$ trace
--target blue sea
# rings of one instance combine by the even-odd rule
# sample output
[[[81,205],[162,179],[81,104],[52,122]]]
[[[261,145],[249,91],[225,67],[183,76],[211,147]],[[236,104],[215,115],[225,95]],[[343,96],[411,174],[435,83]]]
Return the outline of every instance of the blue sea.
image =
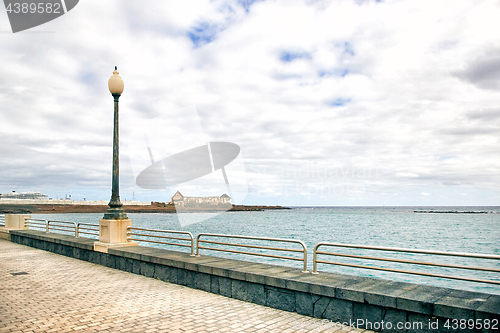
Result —
[[[327,242],[368,246],[377,246],[426,250],[500,255],[500,206],[490,207],[300,207],[290,209],[247,212],[195,213],[170,214],[128,214],[135,227],[157,229],[190,231],[195,237],[200,233],[208,233],[268,237],[302,240],[308,247],[309,270],[312,270],[312,254],[314,246],[320,242]],[[331,272],[380,278],[496,294],[500,294],[500,286],[481,283],[356,268],[334,265],[318,264],[318,272]],[[343,253],[421,261],[426,261],[500,269],[500,261],[496,260],[407,254],[357,249],[343,249],[335,247],[322,247],[320,251],[335,251]],[[435,274],[461,276],[480,279],[489,279],[500,281],[500,273],[492,272],[481,272],[458,269],[410,265],[330,256],[320,256],[322,260],[401,269],[422,271]],[[296,261],[212,251],[202,249],[200,254],[233,258],[301,268],[302,262]],[[33,214],[32,218],[92,223],[97,223],[103,214]],[[457,211],[461,212],[480,211],[486,214],[417,213],[414,211]],[[141,243],[147,246],[164,247],[171,250],[186,251],[185,248],[168,245]],[[258,244],[288,248],[301,248],[285,244],[276,244],[268,242],[260,242]],[[237,250],[266,253],[272,253],[267,250],[259,250],[238,248]],[[276,253],[276,254],[297,257],[301,254]],[[255,241],[235,240],[247,244],[257,244]],[[224,239],[212,239],[218,241],[228,242]]]

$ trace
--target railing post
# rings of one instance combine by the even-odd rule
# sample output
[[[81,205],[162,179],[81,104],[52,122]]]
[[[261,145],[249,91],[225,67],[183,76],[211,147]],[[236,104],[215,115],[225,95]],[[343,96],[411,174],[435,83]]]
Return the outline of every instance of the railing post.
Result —
[[[75,238],[79,238],[79,234],[78,225],[77,226],[76,222],[73,222],[75,229]]]
[[[196,242],[196,257],[200,257],[201,255],[199,253],[199,249],[200,251],[199,246],[200,236],[202,236],[202,234],[198,234]]]
[[[50,224],[49,226],[50,222],[49,220],[45,220],[46,224],[46,233],[50,233]]]
[[[306,244],[302,241],[299,240],[298,242],[302,245],[304,254],[303,259],[304,263],[303,265],[303,269],[302,273],[309,273],[309,272],[307,268],[307,256],[308,258],[307,248]]]
[[[191,241],[191,252],[190,256],[195,256],[194,251],[194,239],[192,234],[190,233],[189,233]]]
[[[313,254],[313,269],[312,274],[320,274],[317,271],[317,250],[320,245],[322,245],[323,244],[319,243],[314,247]]]

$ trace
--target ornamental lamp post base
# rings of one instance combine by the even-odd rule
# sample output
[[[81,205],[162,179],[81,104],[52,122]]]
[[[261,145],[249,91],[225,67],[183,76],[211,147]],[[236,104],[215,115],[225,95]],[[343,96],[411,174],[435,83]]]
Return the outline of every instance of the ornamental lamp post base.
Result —
[[[136,246],[139,244],[137,242],[127,241],[127,227],[132,226],[132,221],[129,219],[101,219],[99,222],[99,241],[94,243],[94,251],[108,253],[108,249],[118,247]]]
[[[110,206],[105,213],[103,219],[116,220],[124,220],[128,219],[128,218],[122,207],[122,203],[114,204],[110,203],[109,206]]]

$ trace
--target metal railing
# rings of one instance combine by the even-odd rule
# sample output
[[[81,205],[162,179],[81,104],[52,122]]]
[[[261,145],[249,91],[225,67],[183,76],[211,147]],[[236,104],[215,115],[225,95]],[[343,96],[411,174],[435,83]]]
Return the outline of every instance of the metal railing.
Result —
[[[315,246],[313,254],[313,274],[318,274],[317,267],[318,263],[328,264],[351,267],[377,270],[391,272],[410,274],[433,277],[484,283],[496,284],[500,285],[500,281],[488,280],[456,276],[428,273],[416,271],[412,271],[381,267],[366,266],[362,265],[346,263],[321,260],[317,260],[317,255],[326,255],[351,258],[390,262],[407,264],[460,269],[500,273],[500,269],[493,268],[477,267],[420,261],[381,257],[367,256],[342,253],[318,251],[319,247],[324,246],[383,251],[411,253],[412,254],[420,254],[459,257],[485,259],[500,260],[500,255],[489,255],[451,252],[422,250],[398,248],[392,248],[369,246],[364,246],[345,244],[321,242]]]
[[[137,241],[177,246],[186,247],[190,247],[190,255],[194,257],[194,239],[193,235],[189,232],[184,231],[162,230],[155,229],[137,228],[128,226],[127,229],[127,241]],[[164,240],[169,240],[188,241],[190,244],[177,243],[164,241],[138,238],[133,237],[143,237],[156,238]],[[183,237],[152,234],[139,233],[133,232],[134,230],[138,231],[142,231],[158,233],[180,235],[186,235],[190,238]]]
[[[49,233],[54,230],[74,233],[74,236],[78,238],[81,234],[85,234],[99,236],[99,224],[81,223],[62,221],[52,220],[38,219],[29,219],[26,223],[27,228],[34,228],[45,229],[45,232]]]
[[[205,233],[200,233],[196,238],[196,254],[193,234],[186,231],[163,230],[127,227],[127,241],[134,241],[186,247],[190,249],[190,255],[200,257],[200,249],[231,253],[299,261],[303,262],[303,272],[307,274],[307,247],[303,241],[292,239],[288,239]],[[444,263],[402,259],[377,256],[362,255],[347,253],[318,251],[323,246],[351,249],[382,251],[392,253],[403,253],[421,255],[430,255],[493,260],[500,260],[500,255],[492,255],[423,250],[346,244],[321,242],[314,247],[313,256],[313,274],[318,274],[318,264],[326,264],[399,273],[467,281],[500,285],[500,281],[458,276],[447,275],[376,266],[364,265],[352,263],[319,260],[317,255],[323,255],[363,260],[388,262],[392,263],[469,270],[483,272],[500,273],[500,268],[477,267]],[[79,237],[80,234],[99,235],[99,225],[96,224],[37,219],[30,219],[25,223],[29,227],[45,229],[47,233],[54,231],[74,232],[74,237]],[[301,244],[301,249],[253,244],[248,244],[202,239],[203,237],[237,239],[270,242]],[[269,251],[282,251],[292,253],[303,253],[301,257],[245,251],[227,248],[228,247],[236,247]],[[0,214],[0,224],[5,221],[5,216]],[[213,247],[203,246],[203,244],[213,244]]]
[[[4,214],[0,214],[0,227],[5,227],[5,216]]]
[[[45,229],[45,232],[49,232],[48,229],[48,221],[43,219],[30,219],[26,221],[26,225],[29,229],[31,227],[36,228]]]
[[[99,236],[99,224],[82,223],[78,223],[77,226],[78,235],[83,234],[91,235],[95,236]]]
[[[69,232],[74,231],[74,237],[78,238],[79,236],[78,227],[76,222],[60,221],[54,220],[51,220],[47,221],[47,231],[45,232],[49,233],[51,229],[54,230]]]
[[[197,247],[196,256],[200,257],[200,249],[204,249],[232,253],[251,255],[275,258],[290,260],[303,261],[303,273],[308,273],[307,264],[307,247],[304,242],[299,240],[287,239],[247,236],[231,235],[219,234],[201,233],[197,236],[196,247]],[[214,237],[238,239],[243,239],[275,242],[294,243],[302,245],[302,250],[286,248],[279,248],[267,246],[245,244],[231,243],[199,239],[204,236],[209,237]],[[241,247],[270,250],[276,251],[297,252],[303,253],[303,258],[292,257],[280,255],[234,250],[222,248],[209,247],[205,247],[199,244],[204,243],[228,246]]]

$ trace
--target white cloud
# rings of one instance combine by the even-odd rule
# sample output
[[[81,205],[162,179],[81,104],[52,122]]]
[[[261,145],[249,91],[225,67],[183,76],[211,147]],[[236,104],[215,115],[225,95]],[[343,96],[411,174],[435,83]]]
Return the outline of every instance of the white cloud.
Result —
[[[414,173],[408,172],[398,172],[397,174],[396,172],[396,177],[409,178],[418,178],[419,176],[419,175]]]
[[[126,85],[121,101],[121,134],[124,142],[156,116],[173,117],[183,107],[196,104],[204,134],[211,140],[235,142],[241,146],[251,187],[248,203],[295,205],[300,204],[421,204],[421,193],[442,193],[434,204],[497,204],[500,161],[495,157],[500,145],[499,96],[493,74],[497,68],[500,7],[493,1],[358,2],[354,1],[257,1],[246,9],[234,1],[198,1],[195,5],[174,1],[160,1],[146,5],[137,1],[80,2],[69,14],[31,31],[54,31],[49,33],[0,34],[2,66],[0,70],[0,89],[2,153],[0,192],[35,189],[62,196],[61,188],[91,199],[108,199],[110,176],[112,119],[112,100],[105,85],[114,65],[118,66]],[[122,193],[134,192],[143,200],[167,200],[168,192],[145,192],[135,186],[128,162],[122,161]],[[189,136],[193,129],[185,124],[164,130]],[[8,31],[7,16],[0,16],[0,28]],[[466,198],[456,193],[470,193]]]

